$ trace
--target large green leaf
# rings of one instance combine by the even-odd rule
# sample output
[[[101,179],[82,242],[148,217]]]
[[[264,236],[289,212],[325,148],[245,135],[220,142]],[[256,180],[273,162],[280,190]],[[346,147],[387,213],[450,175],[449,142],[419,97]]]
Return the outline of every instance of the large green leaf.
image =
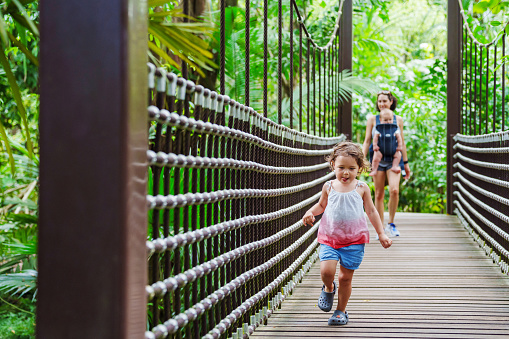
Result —
[[[21,94],[20,90],[5,54],[4,49],[0,53],[0,64],[3,68],[6,74],[13,95],[18,109],[18,114],[20,115],[26,136],[27,149],[30,157],[33,158],[33,148],[31,140],[30,133],[26,111],[22,101]],[[0,44],[3,48],[3,44]]]
[[[32,291],[35,292],[37,287],[37,276],[38,274],[36,270],[24,270],[23,272],[1,275],[0,276],[0,293],[10,294],[12,296],[16,295],[20,297]],[[34,300],[36,294],[34,293]]]
[[[11,172],[14,176],[15,170],[15,165],[12,151],[8,136],[3,125],[1,121],[0,122],[0,136],[4,143],[5,148],[8,154],[9,161],[11,169]]]

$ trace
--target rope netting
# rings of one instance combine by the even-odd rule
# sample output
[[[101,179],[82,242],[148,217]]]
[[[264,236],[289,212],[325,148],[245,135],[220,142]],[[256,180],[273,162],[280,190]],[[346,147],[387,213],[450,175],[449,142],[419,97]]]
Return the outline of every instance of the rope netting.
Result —
[[[484,44],[477,41],[470,28],[461,3],[459,0],[460,11],[463,21],[463,39],[461,45],[461,96],[460,133],[454,137],[453,196],[454,212],[479,244],[486,252],[501,268],[504,273],[508,275],[509,250],[509,133],[506,129],[507,123],[505,81],[506,43],[506,33],[501,33],[491,43]]]
[[[308,208],[319,199],[322,184],[333,177],[324,158],[336,143],[346,138],[340,134],[340,97],[341,65],[339,37],[339,21],[344,1],[339,4],[338,18],[326,45],[320,47],[307,30],[296,2],[291,1],[285,9],[289,10],[290,18],[283,12],[283,1],[279,0],[277,6],[278,55],[277,79],[269,79],[268,50],[268,1],[264,2],[263,75],[263,114],[258,114],[252,107],[250,72],[250,3],[245,3],[245,86],[241,104],[226,95],[226,30],[225,2],[220,2],[219,94],[190,81],[189,69],[184,66],[180,76],[149,64],[149,104],[148,111],[150,148],[146,155],[150,166],[147,202],[149,210],[149,239],[146,244],[149,260],[149,284],[146,288],[148,303],[148,324],[145,338],[246,338],[278,308],[317,258],[316,234],[319,221],[311,228],[304,226],[300,218]],[[283,79],[289,76],[289,127],[283,126]],[[286,76],[283,68],[283,47],[290,44],[289,63],[299,69],[297,76],[291,66]],[[269,98],[277,98],[277,123],[269,119]],[[268,93],[268,82],[277,83],[277,93]],[[299,85],[299,98],[293,98],[293,88]],[[289,30],[289,41],[283,41],[284,30]],[[294,47],[298,48],[298,60],[294,61]],[[299,33],[299,39],[293,39],[294,31]]]
[[[293,289],[316,258],[316,233],[319,222],[312,228],[305,227],[300,220],[306,209],[318,200],[323,183],[333,177],[324,158],[343,137],[321,137],[297,131],[271,121],[251,108],[162,69],[149,64],[150,103],[147,111],[150,124],[150,149],[146,152],[150,167],[147,203],[149,210],[149,239],[146,244],[149,260],[149,284],[147,288],[149,330],[145,338],[187,337],[246,337],[269,317]]]
[[[454,190],[454,198],[455,212],[461,221],[488,255],[499,265],[505,274],[509,274],[509,139],[509,131],[477,136],[455,135],[455,139]]]

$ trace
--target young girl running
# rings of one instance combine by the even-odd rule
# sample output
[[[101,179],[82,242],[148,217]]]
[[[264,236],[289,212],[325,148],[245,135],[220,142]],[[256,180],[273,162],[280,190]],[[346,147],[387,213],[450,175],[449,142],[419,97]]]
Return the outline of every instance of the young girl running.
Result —
[[[337,309],[328,321],[328,325],[344,325],[348,323],[349,317],[346,308],[352,289],[352,279],[354,271],[362,262],[365,244],[369,242],[369,233],[364,213],[364,208],[370,221],[378,234],[381,245],[385,248],[391,247],[392,241],[384,232],[381,220],[371,198],[371,193],[368,185],[358,180],[356,176],[369,168],[360,146],[348,141],[337,144],[330,155],[326,159],[335,173],[336,179],[325,183],[322,189],[322,194],[318,202],[307,211],[303,217],[304,224],[312,226],[316,216],[323,213],[318,231],[318,240],[320,244],[320,268],[323,285],[321,294],[318,300],[318,306],[322,311],[327,312],[331,310],[336,289],[336,284],[334,280],[338,261],[340,261],[338,300]]]

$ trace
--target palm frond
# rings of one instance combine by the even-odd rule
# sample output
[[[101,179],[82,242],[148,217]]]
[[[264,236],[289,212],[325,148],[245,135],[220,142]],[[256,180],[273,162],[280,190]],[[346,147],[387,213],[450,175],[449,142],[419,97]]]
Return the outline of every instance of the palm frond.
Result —
[[[11,170],[12,175],[14,175],[15,171],[15,164],[13,155],[8,136],[3,125],[1,121],[0,122],[0,137],[3,141],[7,152]]]
[[[21,297],[26,294],[30,292],[34,292],[34,296],[33,299],[35,299],[36,293],[37,283],[37,278],[38,272],[35,270],[24,270],[23,272],[1,275],[0,276],[0,293]]]

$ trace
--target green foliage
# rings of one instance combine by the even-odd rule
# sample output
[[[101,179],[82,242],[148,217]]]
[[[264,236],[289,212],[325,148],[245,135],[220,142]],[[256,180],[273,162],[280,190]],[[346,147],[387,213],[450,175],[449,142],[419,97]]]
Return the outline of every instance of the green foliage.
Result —
[[[148,49],[150,59],[157,65],[166,64],[168,69],[179,71],[181,68],[181,64],[179,60],[186,63],[200,75],[205,76],[204,70],[211,70],[218,67],[212,60],[213,56],[209,47],[209,42],[213,29],[212,24],[183,14],[181,9],[177,0],[149,0],[148,31],[149,34]],[[185,19],[189,22],[178,22],[174,19]],[[178,58],[174,60],[174,56]]]
[[[354,68],[359,76],[373,79],[381,88],[391,90],[398,100],[398,106],[395,113],[402,116],[404,121],[404,134],[408,152],[412,177],[401,184],[399,210],[415,212],[445,213],[446,171],[446,44],[445,28],[446,9],[444,1],[411,0],[413,1],[391,1],[390,6],[384,7],[375,7],[371,1],[360,2],[360,7],[354,10],[354,54]],[[367,116],[375,113],[375,97],[370,98],[354,95],[353,139],[360,143],[364,142]]]
[[[35,307],[32,303],[15,301],[14,300],[0,299],[0,338],[5,339],[30,339],[35,338]]]

